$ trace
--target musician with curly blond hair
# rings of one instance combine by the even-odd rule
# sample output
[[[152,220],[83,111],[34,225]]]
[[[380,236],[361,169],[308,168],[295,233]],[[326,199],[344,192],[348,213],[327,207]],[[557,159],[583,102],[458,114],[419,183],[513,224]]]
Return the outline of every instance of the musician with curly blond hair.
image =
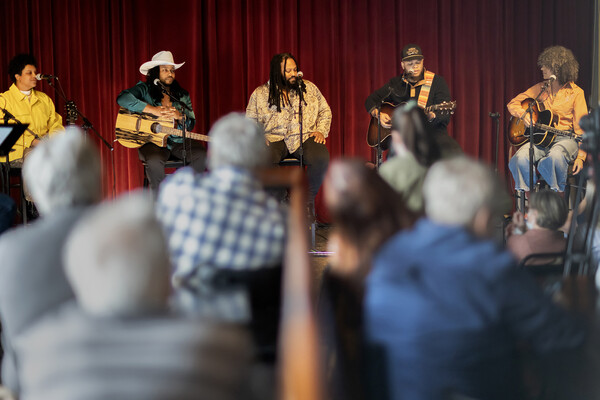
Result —
[[[535,145],[533,159],[541,176],[554,191],[564,192],[569,165],[574,160],[573,173],[578,174],[581,170],[587,154],[579,149],[577,138],[584,132],[579,126],[579,119],[588,112],[583,90],[574,83],[578,79],[579,65],[570,49],[560,46],[553,46],[545,49],[538,57],[538,65],[542,72],[544,81],[536,84],[511,100],[507,107],[514,120],[511,124],[518,127],[521,123],[528,135],[531,122],[527,109],[530,103],[533,107],[534,132],[533,141]],[[515,191],[529,191],[531,187],[529,180],[529,145],[522,145],[508,163],[515,182]],[[536,179],[535,175],[533,185]]]

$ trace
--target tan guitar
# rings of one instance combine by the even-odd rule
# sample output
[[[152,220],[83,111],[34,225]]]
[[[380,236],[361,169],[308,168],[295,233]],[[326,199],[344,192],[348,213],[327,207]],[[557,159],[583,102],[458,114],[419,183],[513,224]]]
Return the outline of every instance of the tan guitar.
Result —
[[[183,131],[175,128],[173,119],[161,119],[153,115],[145,113],[134,113],[124,108],[120,108],[115,124],[116,140],[122,145],[129,148],[137,148],[147,143],[153,143],[160,147],[166,147],[168,136],[173,135],[183,137]],[[209,141],[210,136],[191,132],[186,132],[186,138],[203,141]]]
[[[441,115],[446,114],[453,114],[456,108],[456,101],[446,101],[439,104],[433,105],[426,107],[424,111],[427,115],[430,111],[435,112]],[[372,116],[367,133],[367,144],[371,147],[375,147],[378,143],[377,139],[378,135],[378,119]],[[391,125],[386,125],[382,124],[381,129],[381,141],[383,149],[387,149],[389,140],[388,138],[391,134]],[[387,114],[391,118],[394,111],[398,106],[405,104],[403,103],[396,105],[386,102],[381,105],[381,114]]]

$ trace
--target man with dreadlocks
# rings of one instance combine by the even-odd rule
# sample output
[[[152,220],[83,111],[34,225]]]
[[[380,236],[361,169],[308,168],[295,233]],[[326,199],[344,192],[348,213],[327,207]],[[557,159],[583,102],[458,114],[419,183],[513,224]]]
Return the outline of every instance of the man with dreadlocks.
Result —
[[[550,110],[559,120],[554,126],[557,130],[574,132],[579,137],[583,132],[579,125],[579,121],[582,116],[587,114],[587,107],[583,90],[574,83],[578,78],[579,65],[572,52],[567,48],[560,46],[553,46],[545,49],[538,57],[538,64],[543,75],[544,82],[538,83],[512,99],[507,106],[508,110],[513,117],[522,119],[525,126],[529,127],[531,123],[530,117],[526,111],[525,99],[537,99],[545,110]],[[577,175],[581,170],[587,154],[578,148],[577,142],[573,138],[557,135],[549,147],[534,146],[534,161],[541,176],[548,184],[552,190],[562,192],[565,187],[569,163],[574,160],[573,173]],[[509,167],[515,182],[515,190],[522,192],[530,190],[529,173],[529,145],[523,145],[509,161]]]
[[[186,118],[186,130],[192,130],[195,124],[195,118],[189,93],[181,87],[175,78],[175,70],[180,68],[184,63],[176,64],[171,51],[160,51],[153,56],[151,61],[146,62],[140,66],[140,73],[146,76],[146,82],[139,81],[134,87],[123,91],[118,95],[117,102],[120,106],[137,113],[147,113],[164,118],[174,118],[181,130],[184,114]],[[167,147],[163,148],[151,143],[146,143],[138,149],[140,160],[145,163],[146,173],[151,189],[156,192],[160,183],[165,178],[164,165],[169,158],[182,159],[184,147],[183,138],[171,135],[168,139]],[[197,172],[201,172],[205,169],[206,149],[201,142],[189,140],[185,144],[186,158]],[[162,91],[161,87],[154,82],[158,79],[171,95],[187,106],[189,110],[184,109],[181,104],[172,101],[170,97]]]
[[[290,156],[300,160],[301,148],[307,168],[309,199],[309,210],[313,210],[315,197],[322,183],[329,161],[329,153],[325,145],[329,133],[332,116],[329,105],[317,87],[313,83],[298,76],[298,64],[294,56],[289,53],[282,53],[274,56],[271,61],[269,81],[256,89],[251,95],[246,111],[246,116],[264,127],[266,139],[270,149],[273,164],[277,164],[285,158]],[[302,106],[302,147],[300,137],[299,106],[302,99]]]

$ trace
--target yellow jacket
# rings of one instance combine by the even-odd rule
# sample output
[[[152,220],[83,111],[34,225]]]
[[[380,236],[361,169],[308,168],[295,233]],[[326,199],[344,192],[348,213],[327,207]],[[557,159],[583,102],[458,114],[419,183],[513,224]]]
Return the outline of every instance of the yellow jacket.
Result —
[[[12,84],[9,90],[0,95],[0,107],[5,108],[17,118],[21,123],[29,123],[29,129],[39,137],[64,129],[62,125],[62,117],[55,110],[55,106],[49,96],[32,88],[30,98],[19,91],[15,84]],[[26,131],[18,140],[13,147],[9,156],[10,161],[22,158],[24,149],[30,147],[32,142],[36,138],[30,132]],[[0,123],[5,114],[0,109]],[[5,157],[1,157],[0,161],[6,161]],[[13,119],[8,123],[16,123]]]

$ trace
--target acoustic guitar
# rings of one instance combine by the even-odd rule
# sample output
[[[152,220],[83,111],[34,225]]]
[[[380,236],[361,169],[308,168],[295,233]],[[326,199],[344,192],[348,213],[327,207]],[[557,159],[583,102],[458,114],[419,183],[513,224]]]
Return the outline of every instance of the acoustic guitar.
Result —
[[[446,101],[439,104],[429,106],[424,109],[425,114],[432,112],[436,112],[436,114],[453,114],[456,108],[456,101]],[[378,143],[377,136],[378,138],[378,118],[372,116],[369,125],[367,133],[367,144],[371,147],[376,147]],[[391,134],[391,124],[381,124],[381,141],[383,149],[387,149],[389,144],[389,137]],[[395,109],[406,103],[401,103],[396,105],[386,102],[384,102],[381,107],[381,113],[386,114],[391,117]]]
[[[535,100],[531,98],[526,98],[521,104],[523,110],[527,110],[531,103],[532,109],[532,116],[534,124],[533,142],[536,146],[547,147],[555,140],[556,136],[562,136],[572,138],[579,142],[582,139],[572,131],[559,130],[555,128],[559,121],[559,116],[553,114],[551,110],[541,110],[540,104]],[[522,118],[511,117],[508,130],[508,139],[511,144],[515,146],[520,146],[529,141],[530,132],[523,122]]]
[[[183,131],[174,127],[174,119],[162,119],[151,114],[143,113],[135,113],[120,107],[115,124],[115,128],[116,140],[122,145],[129,148],[137,148],[147,143],[153,143],[160,147],[166,147],[168,136],[173,135],[183,137]],[[191,132],[186,132],[185,136],[190,139],[208,142],[210,136]]]

